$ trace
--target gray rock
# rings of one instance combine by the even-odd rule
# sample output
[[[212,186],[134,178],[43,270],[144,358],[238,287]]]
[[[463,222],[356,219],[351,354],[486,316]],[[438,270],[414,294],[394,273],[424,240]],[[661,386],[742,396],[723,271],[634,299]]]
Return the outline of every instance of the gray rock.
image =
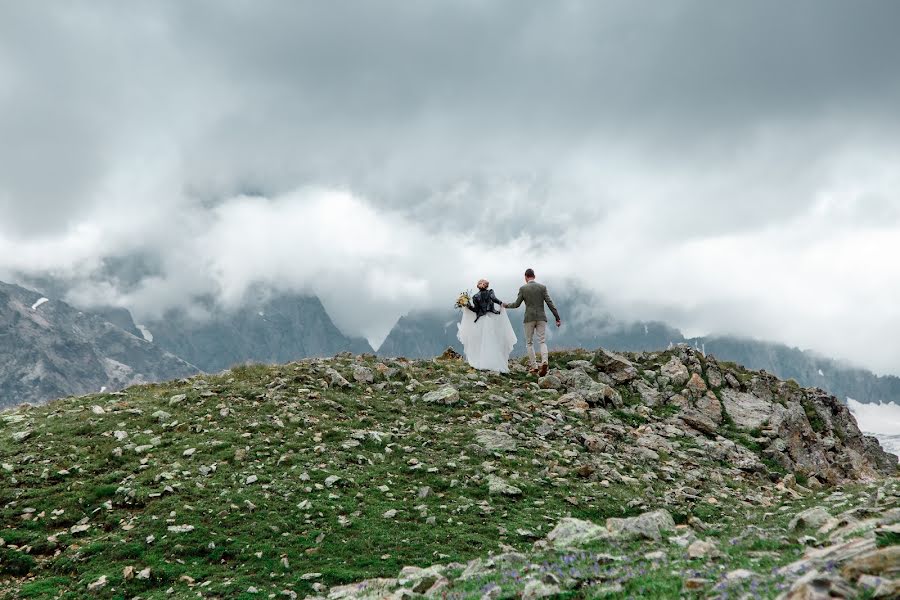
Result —
[[[712,392],[708,392],[697,399],[695,404],[697,411],[718,425],[722,422],[722,406],[719,400]]]
[[[562,387],[562,383],[559,377],[552,373],[538,379],[538,384],[541,389],[552,389],[557,390]]]
[[[709,385],[713,390],[718,389],[722,387],[725,382],[724,378],[721,373],[716,367],[711,366],[707,368],[706,374]]]
[[[343,388],[348,388],[352,387],[349,381],[345,378],[337,371],[333,368],[330,367],[326,369],[326,373],[332,386]]]
[[[856,598],[856,592],[850,584],[838,575],[813,570],[796,581],[786,593],[779,596],[779,600],[831,600],[837,598]]]
[[[609,375],[616,383],[626,383],[638,377],[638,371],[628,359],[618,354],[613,353],[603,349],[600,349],[595,353],[593,361],[596,367],[601,371]]]
[[[606,524],[608,531],[615,535],[639,537],[657,541],[661,539],[661,533],[665,531],[673,531],[676,525],[670,513],[665,508],[646,513],[637,517],[627,518],[608,518]]]
[[[434,403],[451,405],[460,402],[460,396],[458,390],[452,386],[448,385],[436,390],[427,393],[422,397],[422,401],[426,403]]]
[[[789,530],[793,531],[799,528],[819,528],[831,519],[831,516],[827,510],[822,507],[813,507],[797,514],[790,522],[788,526]]]
[[[397,588],[398,584],[397,579],[385,578],[377,578],[363,581],[358,583],[333,587],[329,591],[327,596],[328,600],[379,600],[388,596]]]
[[[642,404],[652,407],[662,404],[662,397],[659,391],[654,387],[652,387],[642,380],[636,380],[632,385],[641,397]]]
[[[545,538],[547,543],[554,548],[560,549],[580,546],[598,540],[610,538],[610,534],[608,530],[592,522],[574,518],[562,518]]]
[[[774,409],[773,403],[757,397],[749,393],[740,392],[726,388],[721,391],[722,402],[727,413],[738,427],[746,429],[759,428],[772,418]]]
[[[489,494],[494,495],[519,496],[522,494],[521,489],[511,485],[501,478],[492,474],[488,476],[488,482]]]
[[[672,357],[671,360],[661,367],[660,371],[661,375],[668,378],[672,385],[678,389],[688,381],[691,375],[686,366],[676,357]]]
[[[515,451],[518,447],[515,439],[507,433],[494,430],[478,430],[475,435],[476,441],[480,446],[490,451]]]
[[[707,540],[696,540],[687,547],[687,556],[692,559],[720,557],[722,554],[718,547],[714,542]]]
[[[368,384],[374,383],[375,377],[374,372],[370,368],[360,365],[355,365],[353,368],[353,378],[357,383]]]
[[[713,435],[717,433],[718,429],[718,425],[705,415],[694,410],[683,410],[678,416],[685,424],[702,433]]]
[[[534,600],[539,598],[552,597],[561,593],[560,586],[547,584],[537,580],[530,580],[525,586],[521,596],[522,600]]]

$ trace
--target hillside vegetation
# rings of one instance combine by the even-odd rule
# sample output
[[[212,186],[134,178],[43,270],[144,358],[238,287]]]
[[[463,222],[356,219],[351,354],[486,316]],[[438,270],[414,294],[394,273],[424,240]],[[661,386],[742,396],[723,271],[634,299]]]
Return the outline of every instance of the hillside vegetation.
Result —
[[[687,347],[677,347],[665,352],[618,355],[603,351],[552,354],[552,372],[538,382],[518,363],[509,376],[474,371],[457,358],[415,361],[346,355],[274,366],[246,365],[218,374],[17,408],[0,414],[0,598],[365,598],[660,597],[813,597],[813,591],[887,597],[898,592],[900,497],[896,459],[860,432],[845,406],[825,393],[705,357]]]

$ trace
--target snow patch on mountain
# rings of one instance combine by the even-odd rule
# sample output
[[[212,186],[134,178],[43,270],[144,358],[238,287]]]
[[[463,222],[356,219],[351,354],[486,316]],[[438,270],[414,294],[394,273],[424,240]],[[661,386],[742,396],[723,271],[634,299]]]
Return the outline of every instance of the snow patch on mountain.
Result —
[[[153,342],[153,335],[147,327],[143,325],[136,325],[137,329],[141,332],[142,336],[145,340],[149,342]]]

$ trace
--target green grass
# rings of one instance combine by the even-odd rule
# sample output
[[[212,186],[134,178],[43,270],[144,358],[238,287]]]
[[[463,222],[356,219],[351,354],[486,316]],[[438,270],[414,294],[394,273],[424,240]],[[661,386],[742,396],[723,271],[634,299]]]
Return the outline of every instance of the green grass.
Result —
[[[329,587],[375,577],[394,577],[403,566],[464,562],[509,548],[531,554],[533,541],[544,537],[560,518],[569,516],[599,522],[664,506],[683,524],[693,516],[707,522],[729,552],[717,567],[770,569],[795,557],[801,546],[772,541],[801,504],[793,505],[757,537],[741,537],[746,522],[763,522],[773,508],[747,507],[739,500],[761,482],[684,480],[689,469],[720,469],[700,449],[693,437],[671,438],[678,448],[659,452],[659,461],[622,460],[619,451],[633,441],[634,432],[625,432],[603,456],[586,451],[577,434],[597,425],[547,407],[529,375],[477,375],[458,361],[385,362],[369,357],[366,362],[377,374],[375,384],[346,390],[322,386],[326,367],[311,361],[277,366],[251,364],[184,382],[133,387],[121,394],[66,399],[27,411],[25,424],[0,422],[0,463],[13,466],[0,475],[0,598],[163,598],[195,596],[198,591],[209,597],[262,597],[290,590],[302,596],[315,593],[315,581]],[[608,565],[621,586],[608,597],[680,597],[685,573],[709,570],[710,566],[688,564],[679,548],[663,544],[667,559],[658,565],[641,558],[653,546],[623,541],[584,550],[628,555],[628,565]],[[646,417],[631,410],[641,398],[619,385],[628,408],[611,410],[608,425],[635,428],[673,415],[673,407],[657,407]],[[515,452],[484,452],[475,445],[475,430],[510,428],[520,445]],[[684,483],[697,488],[705,499],[724,488],[728,492],[716,506],[706,502],[668,503],[668,493]],[[458,387],[462,401],[454,406],[424,404],[420,396],[449,382]],[[519,497],[490,496],[486,473],[495,473],[523,491]],[[514,591],[517,582],[496,574],[452,591],[463,596],[490,583]],[[759,452],[754,435],[727,427],[723,435]],[[591,353],[575,351],[550,355],[554,365],[591,358]],[[536,431],[552,414],[559,414],[553,433],[538,443]],[[351,358],[328,362],[352,382]],[[148,579],[124,579],[124,568],[151,569]],[[95,595],[87,593],[87,584],[106,575],[109,584]],[[749,560],[747,552],[773,549],[780,558]],[[28,426],[33,435],[16,444],[10,435]],[[566,555],[546,551],[540,558],[556,565]],[[591,597],[598,589],[587,585],[573,597]],[[195,529],[180,534],[167,528],[187,524]],[[72,533],[72,528],[85,520],[89,530]],[[161,421],[152,414],[160,410],[172,414]],[[304,573],[321,573],[316,580],[302,580]],[[419,389],[405,389],[412,379],[422,384]],[[187,397],[174,405],[169,399],[180,393]]]

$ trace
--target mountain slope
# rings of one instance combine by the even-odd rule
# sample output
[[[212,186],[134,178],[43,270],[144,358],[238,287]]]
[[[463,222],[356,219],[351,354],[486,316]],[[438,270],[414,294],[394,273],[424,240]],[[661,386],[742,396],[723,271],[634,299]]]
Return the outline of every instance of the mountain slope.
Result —
[[[686,347],[619,357],[606,352],[553,353],[551,374],[537,382],[518,363],[509,377],[470,371],[462,361],[399,361],[357,357],[306,360],[281,366],[242,366],[218,375],[56,402],[0,414],[0,598],[300,597],[313,593],[335,599],[437,597],[534,597],[538,588],[578,596],[677,598],[700,595],[774,597],[789,585],[805,586],[799,575],[818,569],[852,592],[863,574],[878,575],[898,546],[891,528],[900,518],[896,460],[859,432],[851,415],[834,397],[709,359]],[[819,557],[803,557],[811,544]]]
[[[171,311],[162,319],[144,324],[155,344],[181,357],[208,372],[216,372],[234,365],[248,362],[281,363],[306,357],[329,356],[346,351],[358,353],[372,352],[372,348],[365,339],[347,337],[335,326],[318,297],[280,294],[247,300],[240,308],[229,310],[220,308],[211,301],[207,303],[207,314],[201,317],[194,317],[181,310]]]
[[[0,283],[0,407],[25,402],[36,403],[64,396],[96,392],[103,388],[113,390],[137,383],[162,380],[193,375],[198,369],[184,361],[130,334],[96,315],[80,311],[61,301],[42,299],[41,294],[13,285]]]

